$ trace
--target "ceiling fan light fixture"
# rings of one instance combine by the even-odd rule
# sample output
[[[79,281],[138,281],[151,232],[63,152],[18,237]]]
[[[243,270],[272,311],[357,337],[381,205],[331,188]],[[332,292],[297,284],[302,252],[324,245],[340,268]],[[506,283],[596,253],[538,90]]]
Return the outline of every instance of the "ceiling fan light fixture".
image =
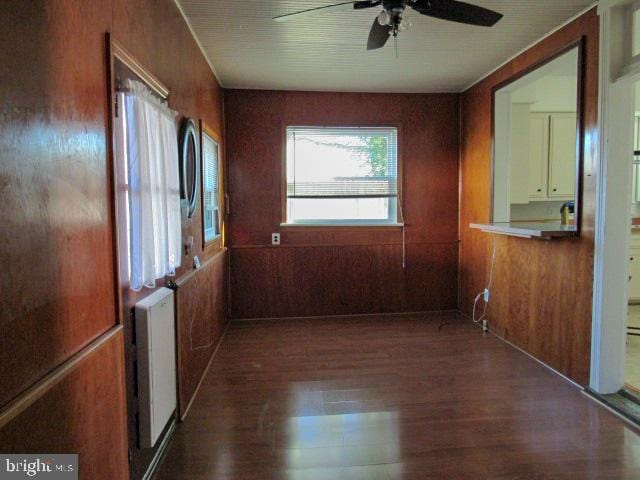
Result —
[[[378,23],[383,26],[385,26],[389,25],[391,21],[391,17],[389,13],[385,10],[383,10],[378,16]]]
[[[332,12],[369,9],[382,7],[382,11],[374,18],[367,42],[367,50],[376,50],[384,47],[390,36],[397,37],[399,33],[405,31],[410,28],[411,24],[403,18],[408,6],[419,14],[448,21],[478,26],[490,27],[496,24],[504,16],[495,11],[458,0],[364,0],[344,1],[337,4],[317,7],[275,17],[274,20],[279,22],[311,16],[326,12]]]
[[[398,29],[400,32],[404,32],[410,29],[412,25],[411,22],[405,19],[403,19],[400,24],[398,28]]]

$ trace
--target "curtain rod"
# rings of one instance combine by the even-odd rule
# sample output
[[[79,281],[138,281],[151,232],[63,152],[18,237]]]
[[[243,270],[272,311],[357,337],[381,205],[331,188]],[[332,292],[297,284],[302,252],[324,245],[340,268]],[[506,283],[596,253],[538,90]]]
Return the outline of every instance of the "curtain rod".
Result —
[[[169,93],[169,89],[148,70],[130,53],[128,51],[109,36],[109,40],[110,48],[114,61],[118,61],[124,65],[143,81],[147,86],[164,100],[167,100]]]
[[[121,93],[130,93],[132,92],[132,88],[117,86],[115,90],[116,92]],[[159,100],[163,103],[168,103],[168,99],[169,98],[160,96],[155,90],[151,89],[152,94],[157,96]],[[145,83],[143,84],[148,87],[150,87]]]

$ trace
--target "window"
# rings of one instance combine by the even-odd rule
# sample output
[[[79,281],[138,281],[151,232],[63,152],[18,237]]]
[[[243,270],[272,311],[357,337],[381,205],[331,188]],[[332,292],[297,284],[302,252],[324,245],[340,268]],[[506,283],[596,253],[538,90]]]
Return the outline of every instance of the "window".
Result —
[[[398,216],[398,192],[397,129],[388,127],[287,127],[286,177],[286,224],[326,224],[330,225],[351,224],[377,225],[396,224]]]
[[[121,274],[123,283],[129,283],[131,290],[138,291],[144,287],[155,288],[157,280],[167,276],[173,276],[181,263],[182,242],[178,156],[176,114],[141,82],[125,79],[124,91],[117,92],[118,115],[114,120],[114,149],[116,164],[116,177]]]
[[[204,240],[205,244],[217,238],[221,233],[220,210],[219,159],[219,152],[218,143],[203,130],[202,139],[203,179],[203,220]]]

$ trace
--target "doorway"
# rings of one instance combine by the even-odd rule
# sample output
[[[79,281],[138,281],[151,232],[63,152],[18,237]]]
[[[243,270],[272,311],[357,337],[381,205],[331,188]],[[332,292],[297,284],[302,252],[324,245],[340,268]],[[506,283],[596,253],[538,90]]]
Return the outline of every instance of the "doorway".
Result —
[[[635,150],[638,146],[638,125],[636,118],[636,92],[640,77],[640,2],[631,0],[609,0],[599,3],[601,44],[600,53],[600,163],[598,171],[598,181],[595,247],[592,347],[590,390],[601,395],[640,390],[640,335],[640,307],[640,270],[640,230],[632,227],[632,223],[640,223],[639,183],[640,161],[636,162]]]
[[[625,389],[640,401],[640,81],[636,81],[633,90],[635,94],[634,114],[631,120],[633,124],[632,184],[631,205],[631,222],[629,248],[629,301],[627,321],[624,375]]]

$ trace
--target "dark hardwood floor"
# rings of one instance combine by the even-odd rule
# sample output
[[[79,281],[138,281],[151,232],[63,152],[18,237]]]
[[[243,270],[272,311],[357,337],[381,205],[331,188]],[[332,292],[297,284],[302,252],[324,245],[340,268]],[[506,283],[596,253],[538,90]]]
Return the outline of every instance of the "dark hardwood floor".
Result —
[[[178,427],[155,479],[222,480],[230,479],[253,480],[284,479],[288,480],[505,479],[640,479],[640,437],[632,428],[581,394],[578,389],[494,336],[484,336],[476,326],[452,313],[412,317],[373,316],[369,318],[232,322],[186,421]]]

